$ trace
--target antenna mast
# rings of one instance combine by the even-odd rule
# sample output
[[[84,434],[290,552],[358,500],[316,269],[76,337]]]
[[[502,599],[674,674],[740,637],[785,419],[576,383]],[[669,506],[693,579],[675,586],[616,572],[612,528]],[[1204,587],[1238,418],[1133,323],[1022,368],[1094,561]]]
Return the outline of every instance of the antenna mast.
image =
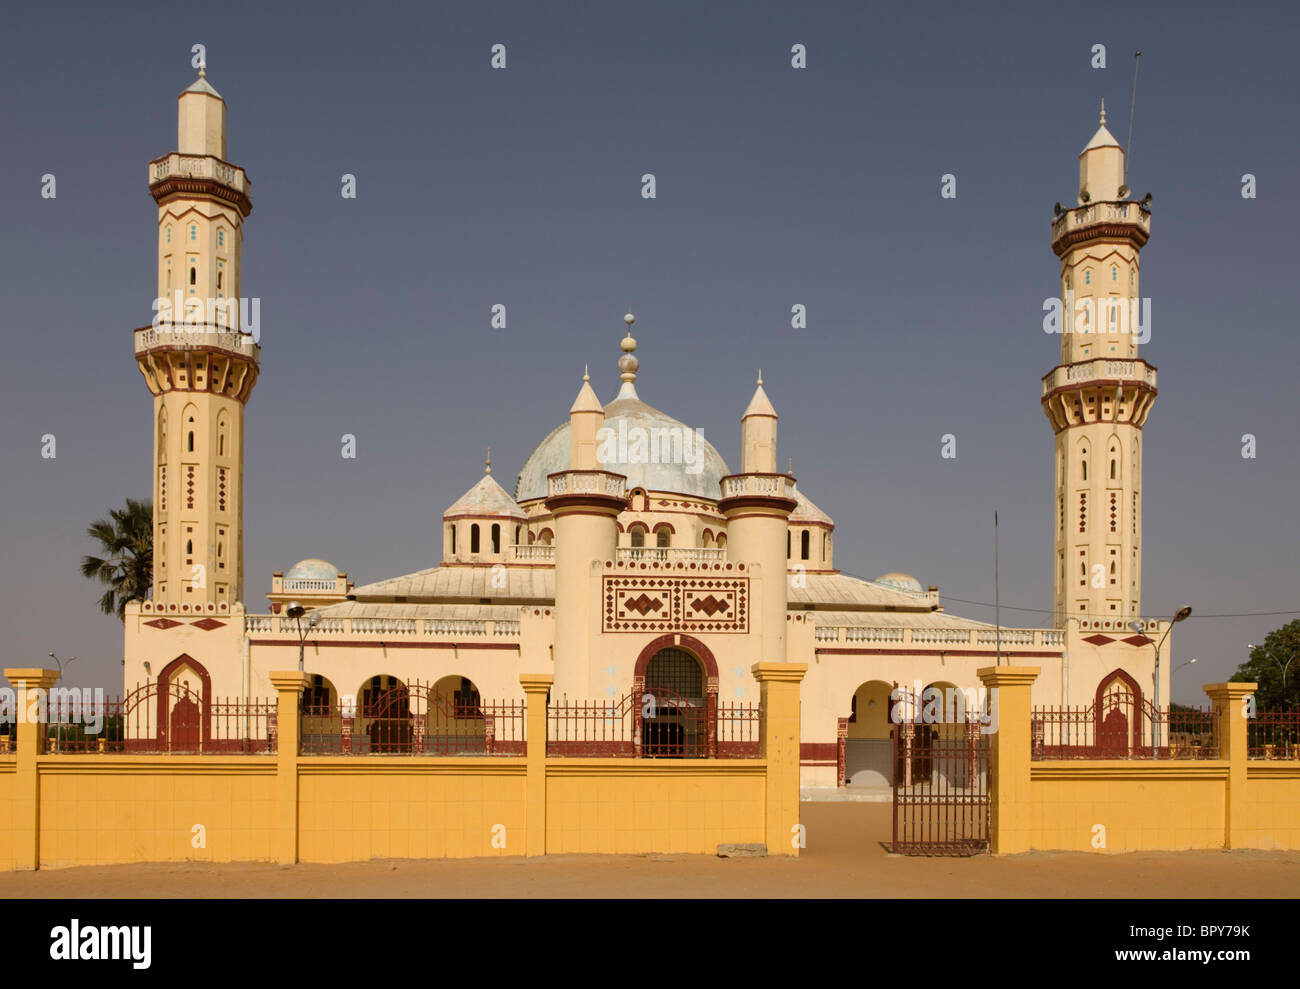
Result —
[[[1131,158],[1132,135],[1136,95],[1136,90],[1141,51],[1137,50],[1135,54],[1135,68],[1131,99],[1129,132],[1126,146],[1123,182],[1127,186],[1127,174]]]

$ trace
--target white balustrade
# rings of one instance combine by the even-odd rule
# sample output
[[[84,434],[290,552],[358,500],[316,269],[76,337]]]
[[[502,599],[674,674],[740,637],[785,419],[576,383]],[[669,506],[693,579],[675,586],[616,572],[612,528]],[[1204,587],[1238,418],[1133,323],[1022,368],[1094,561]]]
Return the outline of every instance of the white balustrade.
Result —
[[[619,547],[616,552],[616,558],[618,563],[663,562],[683,561],[688,562],[726,562],[726,548],[707,547]]]
[[[510,545],[511,554],[514,559],[520,561],[553,562],[555,558],[555,545],[540,544],[514,544]]]

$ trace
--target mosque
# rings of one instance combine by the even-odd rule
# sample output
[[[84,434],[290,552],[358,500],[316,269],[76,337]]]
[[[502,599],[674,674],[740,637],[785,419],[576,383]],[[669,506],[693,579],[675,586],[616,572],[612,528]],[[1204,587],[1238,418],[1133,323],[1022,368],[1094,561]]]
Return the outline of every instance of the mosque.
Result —
[[[296,669],[301,655],[314,703],[336,703],[416,680],[461,697],[521,699],[520,673],[553,673],[552,698],[605,700],[654,685],[702,712],[759,700],[750,666],[757,661],[803,663],[801,778],[806,787],[890,781],[890,696],[896,684],[977,688],[977,669],[999,662],[1040,667],[1033,703],[1087,705],[1116,690],[1142,699],[1153,685],[1154,649],[1169,623],[1141,617],[1141,433],[1155,396],[1155,369],[1137,356],[1138,335],[1113,312],[1138,295],[1139,252],[1150,235],[1149,201],[1130,201],[1122,149],[1103,123],[1080,154],[1077,206],[1058,209],[1050,228],[1067,315],[1058,364],[1042,378],[1040,401],[1054,432],[1054,620],[1050,628],[999,628],[947,612],[937,589],[900,572],[862,581],[835,566],[834,522],[778,463],[777,410],[760,380],[740,419],[736,468],[695,430],[653,406],[653,375],[641,379],[632,315],[626,316],[617,394],[604,404],[585,373],[567,412],[533,449],[509,490],[493,475],[490,454],[483,475],[447,510],[427,568],[356,587],[336,564],[311,557],[272,577],[267,607],[247,611],[243,581],[243,412],[258,376],[260,347],[240,317],[242,240],[252,189],[244,169],[227,161],[224,101],[202,73],[179,97],[178,149],[149,163],[149,186],[158,208],[157,296],[184,303],[134,334],[135,357],[153,398],[154,579],[151,599],[127,606],[124,686],[150,685],[161,698],[180,683],[203,699],[273,696],[269,672]],[[1169,645],[1161,652],[1159,696],[1168,697]]]

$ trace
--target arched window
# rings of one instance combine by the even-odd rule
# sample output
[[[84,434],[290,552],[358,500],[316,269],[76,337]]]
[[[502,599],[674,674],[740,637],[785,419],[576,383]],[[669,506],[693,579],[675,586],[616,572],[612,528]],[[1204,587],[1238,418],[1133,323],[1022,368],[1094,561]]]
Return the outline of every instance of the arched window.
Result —
[[[194,452],[194,431],[190,430],[187,435],[187,452]]]
[[[716,541],[717,547],[721,549],[725,548],[727,544],[727,538],[725,534],[718,534]]]
[[[822,560],[825,561],[828,557],[828,550],[829,534],[823,531],[822,546]]]
[[[186,540],[185,553],[188,555],[192,555],[193,552],[192,547],[192,540]]]
[[[1117,281],[1118,277],[1118,267],[1112,264],[1112,281]]]
[[[1087,482],[1088,478],[1088,474],[1087,459],[1082,459],[1081,464],[1082,480]]]
[[[501,542],[501,533],[499,524],[494,523],[491,530],[492,551],[495,555],[501,552],[500,540]]]
[[[670,546],[670,532],[665,528],[661,528],[656,534],[656,546],[661,548]]]
[[[171,235],[172,229],[170,224],[166,228],[166,243],[171,244]]]
[[[448,528],[450,533],[450,552],[453,556],[456,552],[456,528],[455,524],[451,524]]]
[[[639,548],[644,547],[644,542],[645,530],[641,528],[636,528],[630,531],[630,545],[635,548]]]
[[[190,271],[189,284],[192,286],[196,284],[196,267],[191,264]]]
[[[470,539],[470,551],[472,554],[480,552],[480,533],[478,523],[471,524]]]
[[[1091,281],[1091,272],[1088,268],[1085,272],[1085,285],[1090,285]]]
[[[190,233],[191,241],[195,241],[197,238],[197,225],[191,223],[190,229]]]
[[[791,559],[792,545],[792,539],[791,532],[787,529],[787,559]]]
[[[538,536],[538,541],[543,545],[547,546],[552,545],[554,537],[553,531],[545,527]]]
[[[810,559],[810,531],[804,530],[801,534],[801,559],[806,560]]]
[[[218,227],[217,236],[217,247],[224,247],[224,229]]]
[[[520,526],[516,525],[514,528],[514,542],[516,545],[519,543],[520,533]]]

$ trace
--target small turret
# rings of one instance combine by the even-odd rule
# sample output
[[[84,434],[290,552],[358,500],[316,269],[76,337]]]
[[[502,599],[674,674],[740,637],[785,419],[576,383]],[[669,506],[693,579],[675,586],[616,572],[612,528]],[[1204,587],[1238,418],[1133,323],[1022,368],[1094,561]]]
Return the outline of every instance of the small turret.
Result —
[[[1099,128],[1079,156],[1079,204],[1084,205],[1090,202],[1105,202],[1126,199],[1128,190],[1124,185],[1124,151],[1106,127],[1106,114],[1103,100],[1101,110]]]

